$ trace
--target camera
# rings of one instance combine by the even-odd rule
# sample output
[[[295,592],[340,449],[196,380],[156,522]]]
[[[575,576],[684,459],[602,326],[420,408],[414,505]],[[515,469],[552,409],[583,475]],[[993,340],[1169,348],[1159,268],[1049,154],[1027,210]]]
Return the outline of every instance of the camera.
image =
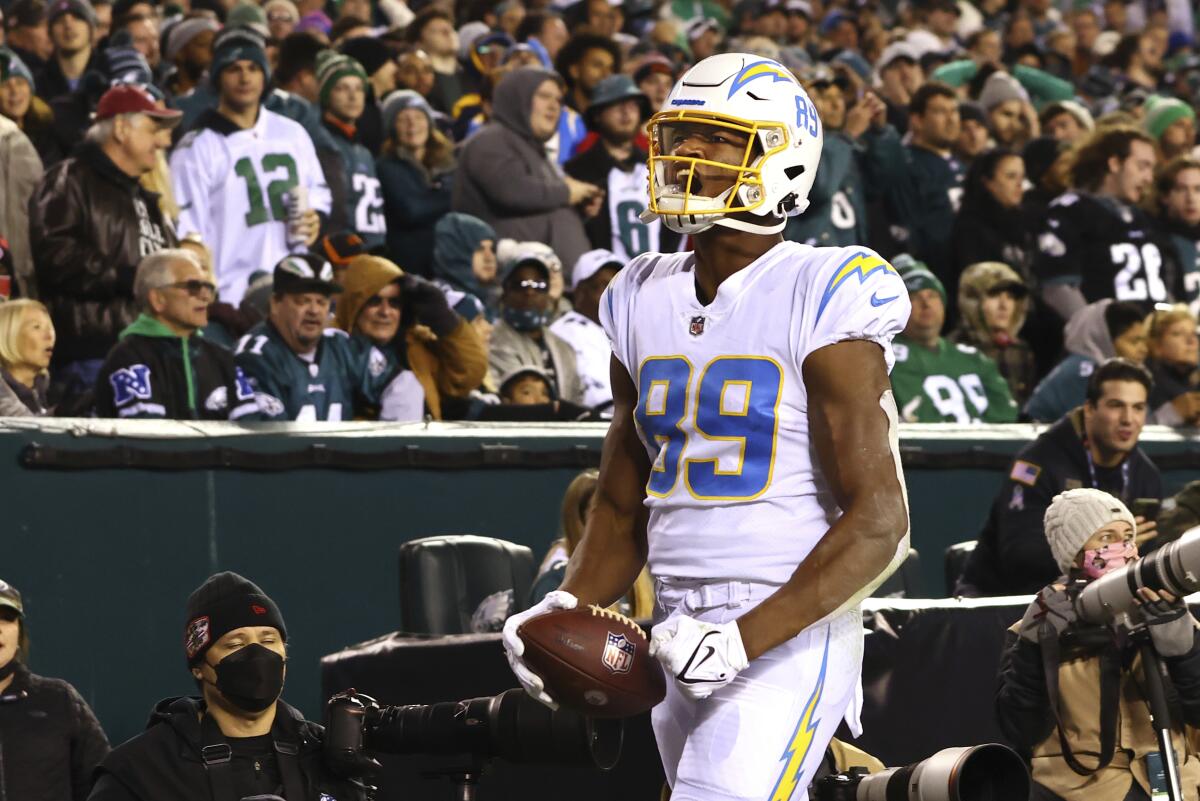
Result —
[[[1090,583],[1080,592],[1075,602],[1076,613],[1081,621],[1098,625],[1121,619],[1130,629],[1141,619],[1136,602],[1138,589],[1144,587],[1157,591],[1165,590],[1180,599],[1200,589],[1200,527],[1185,532],[1180,538]]]
[[[950,748],[940,751],[924,760],[904,767],[892,768],[873,774],[867,774],[860,768],[826,777],[815,783],[815,801],[1009,801],[1027,798],[1031,789],[1028,771],[1022,759],[1008,747],[998,744],[985,744],[976,746]]]

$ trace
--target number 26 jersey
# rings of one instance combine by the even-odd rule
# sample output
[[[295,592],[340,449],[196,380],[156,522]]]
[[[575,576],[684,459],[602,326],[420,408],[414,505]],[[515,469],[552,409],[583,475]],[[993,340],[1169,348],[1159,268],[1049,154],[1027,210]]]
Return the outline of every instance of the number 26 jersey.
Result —
[[[893,361],[891,341],[905,326],[910,310],[907,290],[893,267],[866,247],[820,248],[784,241],[721,284],[714,301],[705,307],[696,297],[693,254],[643,254],[622,270],[608,287],[600,303],[600,318],[616,357],[628,371],[639,393],[634,420],[653,466],[646,486],[650,569],[653,576],[738,579],[783,584],[841,513],[818,464],[809,436],[808,397],[801,370],[809,353],[840,341],[856,339],[877,342],[890,372]]]

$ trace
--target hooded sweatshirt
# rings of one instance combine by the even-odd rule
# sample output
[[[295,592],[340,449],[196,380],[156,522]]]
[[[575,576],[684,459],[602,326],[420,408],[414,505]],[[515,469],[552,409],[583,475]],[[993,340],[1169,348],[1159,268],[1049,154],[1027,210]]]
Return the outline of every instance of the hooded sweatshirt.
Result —
[[[494,245],[498,245],[496,233],[490,225],[471,215],[453,212],[442,217],[434,228],[433,273],[435,280],[445,291],[450,290],[466,293],[471,297],[451,300],[452,304],[463,303],[473,305],[476,299],[483,305],[489,320],[494,320],[497,314],[501,288],[497,277],[485,285],[481,283],[472,268],[473,255],[483,241],[492,240]]]
[[[388,346],[380,346],[380,350],[397,365],[406,367],[389,386],[381,401],[381,407],[393,408],[423,404],[433,419],[442,420],[441,396],[465,397],[482,383],[487,370],[487,354],[475,330],[461,319],[451,332],[437,336],[415,319],[408,303],[402,310],[399,334]],[[349,333],[356,344],[365,349],[375,344],[362,334],[354,332],[354,324],[367,300],[389,285],[403,280],[404,272],[389,260],[363,254],[354,258],[342,278],[343,292],[336,307],[335,322],[338,328]],[[406,394],[406,398],[393,397],[393,393]],[[387,412],[383,412],[390,419],[400,419]]]
[[[153,317],[143,313],[119,334],[119,343],[113,348],[100,371],[95,390],[96,413],[99,417],[225,420],[259,420],[259,407],[253,390],[229,351],[208,341],[199,332],[183,339]]]
[[[1014,400],[1022,405],[1032,392],[1036,375],[1036,365],[1031,347],[1018,336],[1027,316],[1029,299],[1027,294],[1017,300],[1007,330],[992,332],[986,322],[983,311],[983,302],[996,287],[1003,284],[1025,286],[1017,272],[1003,262],[981,262],[970,267],[961,275],[959,287],[959,304],[960,326],[950,337],[952,341],[976,347],[994,361],[1008,384]]]
[[[529,125],[534,94],[546,81],[562,82],[555,73],[540,69],[524,68],[509,74],[501,80],[493,95],[493,119],[463,144],[453,195],[453,208],[477,217],[492,225],[500,236],[524,241],[533,240],[550,244],[564,264],[572,264],[590,248],[580,215],[569,204],[569,190],[557,166],[547,156],[545,140],[536,136]]]
[[[1025,408],[1025,414],[1034,421],[1053,422],[1084,402],[1088,379],[1098,365],[1115,355],[1115,348],[1105,320],[1105,310],[1112,300],[1105,299],[1084,307],[1074,314],[1065,326],[1064,345],[1069,354],[1036,387]]]

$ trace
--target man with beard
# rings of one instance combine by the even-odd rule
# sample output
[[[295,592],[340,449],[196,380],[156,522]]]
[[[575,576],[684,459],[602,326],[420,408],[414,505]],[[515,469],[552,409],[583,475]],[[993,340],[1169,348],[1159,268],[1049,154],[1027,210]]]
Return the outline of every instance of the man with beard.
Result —
[[[168,80],[168,89],[176,96],[186,94],[196,87],[211,64],[214,37],[220,26],[215,20],[204,16],[185,19],[175,25],[168,34],[164,56],[166,61],[174,65],[174,72]]]
[[[567,162],[563,169],[572,177],[605,190],[603,204],[598,213],[586,220],[585,229],[592,248],[612,251],[623,263],[642,253],[661,250],[669,252],[677,248],[680,236],[664,229],[656,218],[645,224],[639,217],[646,209],[647,153],[634,142],[649,111],[649,101],[627,75],[614,75],[600,82],[593,93],[585,116],[589,128],[598,133],[600,139],[591,148]]]
[[[325,766],[322,750],[324,730],[281,699],[287,663],[287,630],[278,606],[256,584],[233,572],[212,575],[187,600],[184,647],[188,666],[202,696],[167,698],[157,705],[146,730],[111,752],[98,769],[89,801],[147,801],[169,798],[179,801],[278,796],[293,801],[322,798],[357,801],[366,797],[363,786],[337,777]]]

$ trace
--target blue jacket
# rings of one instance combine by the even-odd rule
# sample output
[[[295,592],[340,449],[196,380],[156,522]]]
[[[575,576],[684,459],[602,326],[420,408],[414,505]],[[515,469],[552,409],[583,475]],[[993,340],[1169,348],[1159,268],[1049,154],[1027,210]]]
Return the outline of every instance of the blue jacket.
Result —
[[[1038,384],[1026,405],[1024,412],[1030,419],[1040,422],[1053,422],[1063,417],[1066,413],[1082,404],[1085,400],[1088,379],[1096,367],[1096,361],[1078,354],[1070,354]]]

